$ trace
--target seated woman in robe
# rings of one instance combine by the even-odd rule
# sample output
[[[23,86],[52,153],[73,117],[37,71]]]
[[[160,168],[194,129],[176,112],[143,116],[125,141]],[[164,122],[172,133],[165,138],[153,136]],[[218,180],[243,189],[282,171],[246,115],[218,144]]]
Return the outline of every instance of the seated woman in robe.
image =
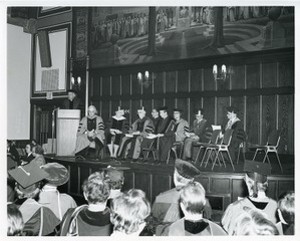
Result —
[[[118,152],[122,137],[128,132],[129,126],[127,119],[124,117],[125,113],[125,111],[119,107],[117,111],[115,111],[115,115],[111,117],[107,126],[107,144],[111,158],[116,158]]]

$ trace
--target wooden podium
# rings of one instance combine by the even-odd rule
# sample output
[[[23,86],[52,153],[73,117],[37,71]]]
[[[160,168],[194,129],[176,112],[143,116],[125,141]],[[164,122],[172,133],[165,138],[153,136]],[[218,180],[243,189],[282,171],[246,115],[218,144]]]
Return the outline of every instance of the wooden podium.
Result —
[[[80,110],[66,109],[59,109],[57,112],[56,127],[57,149],[56,148],[57,152],[56,151],[57,156],[74,156],[75,154],[76,136],[80,120]]]

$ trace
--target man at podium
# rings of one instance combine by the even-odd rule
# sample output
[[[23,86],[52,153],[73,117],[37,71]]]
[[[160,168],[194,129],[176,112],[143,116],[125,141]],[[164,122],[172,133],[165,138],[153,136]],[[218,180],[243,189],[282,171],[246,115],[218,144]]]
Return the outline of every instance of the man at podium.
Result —
[[[76,90],[72,89],[68,89],[70,90],[67,90],[68,95],[68,99],[65,99],[62,104],[62,109],[79,109],[80,101],[80,100],[77,95],[78,95]]]
[[[82,120],[80,121],[77,133],[75,152],[76,159],[85,159],[85,158],[88,154],[89,149],[91,148],[95,148],[96,150],[96,158],[100,158],[100,152],[104,145],[104,138],[105,140],[104,131],[104,125],[103,121],[101,117],[97,115],[97,111],[95,107],[96,106],[90,105],[88,108],[88,116],[82,118]]]

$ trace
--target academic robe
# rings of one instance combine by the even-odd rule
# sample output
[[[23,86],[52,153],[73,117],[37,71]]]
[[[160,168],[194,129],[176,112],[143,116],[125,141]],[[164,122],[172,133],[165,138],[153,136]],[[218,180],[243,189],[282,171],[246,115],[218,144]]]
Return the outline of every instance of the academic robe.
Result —
[[[87,133],[88,129],[88,117],[83,117],[79,124],[78,130],[77,133],[76,145],[75,150],[75,154],[78,153],[86,148],[90,146],[91,141],[88,137]],[[104,124],[102,119],[100,116],[96,116],[93,118],[96,118],[96,130],[95,128],[96,135],[96,139],[98,139],[103,145],[104,143],[105,138],[104,131]]]
[[[177,121],[176,120],[174,131],[175,129],[176,142],[182,142],[184,141],[186,137],[185,133],[189,128],[189,124],[186,120],[182,119],[181,119]]]
[[[202,119],[199,123],[197,120],[194,120],[192,128],[190,131],[190,132],[196,134],[193,136],[191,136],[185,139],[184,146],[183,159],[190,158],[192,157],[192,151],[193,143],[200,142],[206,143],[210,140],[212,133],[212,128],[211,126],[206,119]]]
[[[203,219],[198,222],[193,223],[193,222],[186,220],[183,218],[173,223],[165,229],[163,233],[162,232],[162,236],[223,236],[228,234],[220,227],[220,226],[213,222],[206,219]]]
[[[110,144],[112,140],[113,137],[114,141],[115,146],[116,145],[120,145],[122,137],[128,132],[129,128],[129,124],[126,118],[124,117],[118,119],[116,116],[113,116],[109,121],[107,124],[106,134],[107,138],[107,144]],[[117,134],[113,135],[110,133],[110,129],[117,129],[121,131],[123,133],[121,134]]]
[[[166,162],[168,155],[169,152],[172,147],[174,142],[175,142],[175,123],[174,119],[168,116],[164,119],[162,118],[158,125],[157,132],[159,134],[164,134],[164,136],[158,138],[158,158],[160,162]]]
[[[252,203],[248,197],[246,197],[236,201],[228,206],[224,213],[222,218],[221,223],[224,229],[229,233],[231,233],[231,232],[234,228],[235,223],[234,222],[241,213],[244,212],[243,208],[245,207],[249,207],[249,208],[258,210],[265,213],[268,217],[269,220],[276,224],[276,220],[277,202],[269,197],[269,201],[267,204],[264,208],[265,209],[259,209]]]
[[[152,216],[157,220],[159,224],[156,229],[156,234],[159,235],[163,231],[167,224],[173,223],[183,217],[183,215],[180,209],[179,202],[180,195],[180,191],[175,188],[171,189],[158,195],[155,200],[153,204],[152,211]],[[212,214],[212,209],[208,199],[206,199],[206,204],[204,208],[203,215],[204,218],[210,219]]]
[[[144,117],[143,119],[138,118],[132,125],[131,130],[130,128],[129,134],[130,134],[139,130],[140,134],[133,137],[128,137],[124,136],[122,139],[119,151],[119,156],[122,156],[126,150],[125,150],[128,145],[130,145],[129,156],[133,158],[133,159],[137,159],[140,155],[141,151],[141,144],[143,140],[149,133],[153,133],[154,127],[152,120],[148,117]]]
[[[80,101],[81,100],[77,97],[76,96],[73,100],[73,101],[68,100],[70,99],[65,99],[62,104],[62,109],[79,109]]]

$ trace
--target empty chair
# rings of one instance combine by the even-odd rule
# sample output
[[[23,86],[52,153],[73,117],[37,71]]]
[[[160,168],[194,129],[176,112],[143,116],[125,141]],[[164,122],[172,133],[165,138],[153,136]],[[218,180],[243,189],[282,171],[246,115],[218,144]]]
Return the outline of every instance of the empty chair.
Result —
[[[253,160],[256,160],[256,155],[257,157],[258,152],[264,152],[264,154],[263,163],[267,159],[270,165],[270,160],[268,156],[269,153],[275,153],[278,162],[281,170],[283,173],[283,171],[280,159],[278,154],[277,149],[279,145],[280,139],[280,134],[279,130],[274,130],[269,134],[268,138],[267,143],[266,145],[258,145],[253,147],[256,148],[255,154],[253,158]]]
[[[214,130],[211,137],[210,141],[208,143],[204,143],[198,142],[196,145],[200,146],[199,150],[197,154],[195,164],[197,164],[199,160],[200,153],[202,149],[205,149],[204,155],[203,155],[200,166],[202,166],[203,163],[207,153],[209,153],[209,155],[207,159],[206,166],[207,164],[209,159],[212,153],[212,149],[211,145],[216,145],[218,141],[218,137],[220,136],[221,130]]]
[[[224,165],[226,167],[225,159],[224,158],[223,154],[224,152],[227,153],[229,160],[232,166],[233,170],[235,170],[231,156],[228,148],[230,144],[232,137],[233,131],[235,130],[231,129],[227,129],[224,134],[221,144],[211,145],[212,150],[216,152],[216,153],[212,167],[212,171],[218,159],[220,164],[219,155],[220,155]]]

